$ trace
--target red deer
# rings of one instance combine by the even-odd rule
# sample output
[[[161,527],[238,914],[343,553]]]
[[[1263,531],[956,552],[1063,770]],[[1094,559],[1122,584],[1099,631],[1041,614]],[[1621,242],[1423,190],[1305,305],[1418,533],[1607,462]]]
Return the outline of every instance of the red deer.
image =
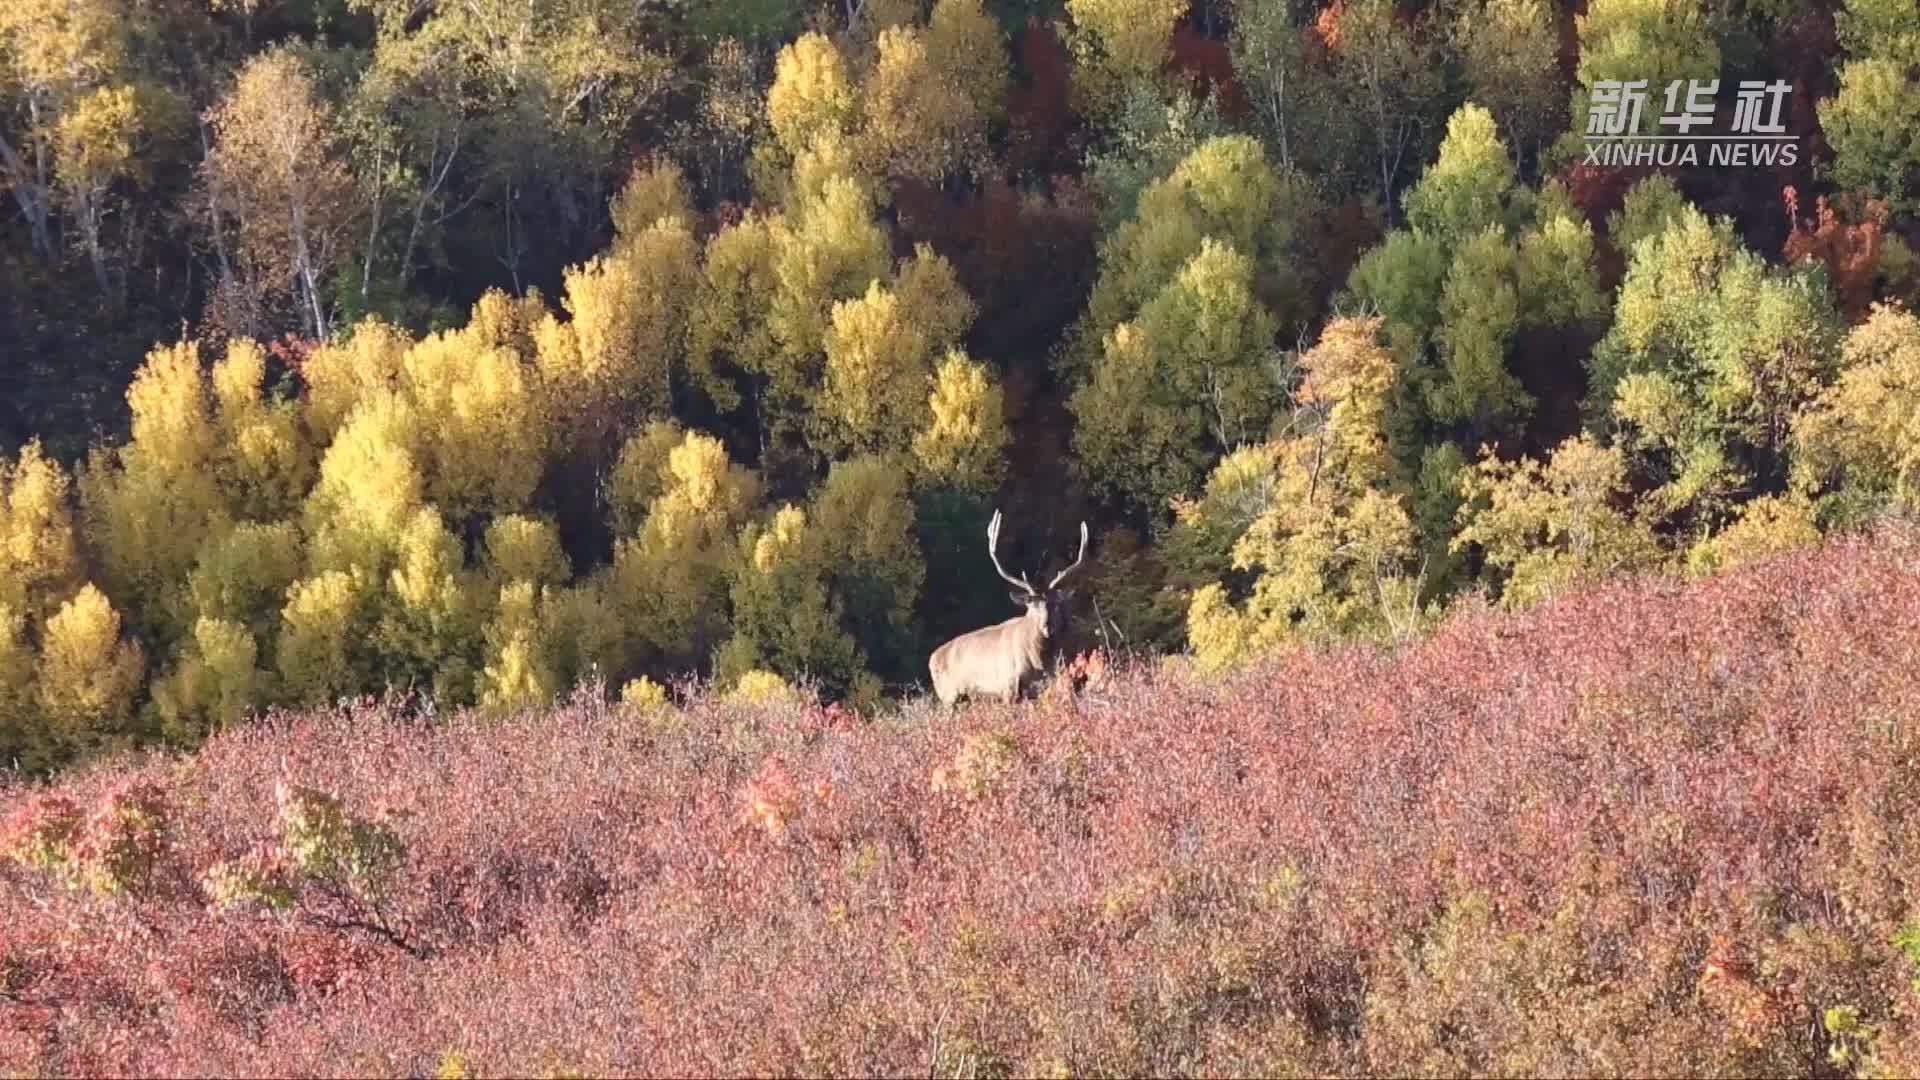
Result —
[[[1072,590],[1059,590],[1060,583],[1083,564],[1089,537],[1086,522],[1081,523],[1079,553],[1073,564],[1056,574],[1042,591],[1034,589],[1023,573],[1018,579],[1007,573],[998,560],[996,549],[1002,515],[996,509],[987,531],[989,555],[998,574],[1021,591],[1010,594],[1015,604],[1025,607],[1023,615],[956,637],[933,652],[928,662],[934,690],[941,703],[950,705],[961,696],[995,697],[1007,701],[1015,701],[1043,670],[1050,641],[1064,625]]]

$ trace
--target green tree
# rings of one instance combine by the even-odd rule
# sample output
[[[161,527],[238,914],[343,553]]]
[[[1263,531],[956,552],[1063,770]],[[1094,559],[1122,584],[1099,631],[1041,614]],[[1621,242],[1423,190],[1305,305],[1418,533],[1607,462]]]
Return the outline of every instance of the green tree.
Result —
[[[1213,457],[1264,435],[1280,392],[1269,368],[1277,320],[1254,297],[1252,259],[1209,237],[1178,275],[1133,319],[1108,334],[1105,351],[1089,378],[1069,399],[1075,418],[1075,450],[1094,489],[1159,508],[1172,495],[1192,489]]]
[[[1839,92],[1819,103],[1818,111],[1822,129],[1835,154],[1830,169],[1833,180],[1846,189],[1868,192],[1897,211],[1910,212],[1920,207],[1920,123],[1909,104],[1920,91],[1920,81],[1915,62],[1872,56],[1848,62],[1839,70]]]
[[[1500,130],[1506,132],[1523,161],[1535,159],[1564,127],[1566,94],[1559,66],[1559,43],[1554,6],[1539,0],[1478,0],[1461,6],[1453,27],[1455,49],[1459,54],[1470,98],[1490,111]]]
[[[1657,134],[1668,88],[1677,80],[1683,97],[1689,80],[1712,80],[1720,75],[1721,53],[1699,0],[1594,0],[1583,14],[1575,17],[1580,52],[1569,111],[1574,127],[1564,136],[1556,152],[1576,158],[1589,121],[1594,87],[1601,81],[1645,81],[1646,100],[1632,133],[1646,135]]]
[[[1612,417],[1624,422],[1620,444],[1631,453],[1634,467],[1660,485],[1649,497],[1663,512],[1704,514],[1708,526],[1734,496],[1754,484],[1773,485],[1785,480],[1784,454],[1791,418],[1831,380],[1840,327],[1819,269],[1776,270],[1740,246],[1729,221],[1712,222],[1688,206],[1659,235],[1639,243],[1619,295],[1614,324],[1591,358],[1589,411],[1597,426]]]

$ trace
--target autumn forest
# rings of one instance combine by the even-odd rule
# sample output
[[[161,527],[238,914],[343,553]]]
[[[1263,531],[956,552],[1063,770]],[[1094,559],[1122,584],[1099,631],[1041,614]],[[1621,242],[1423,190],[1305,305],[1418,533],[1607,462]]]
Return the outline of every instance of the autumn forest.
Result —
[[[1920,891],[1901,870],[1920,855],[1914,570],[1920,438],[1920,7],[1896,0],[4,0],[0,36],[0,903],[38,914],[0,933],[0,1071],[48,1074],[317,1071],[1057,1074],[1222,1071],[1544,1074],[1698,1070],[1869,1076],[1919,1061]],[[1041,702],[942,712],[927,702],[929,653],[952,636],[1017,615],[986,548],[996,510],[1001,563],[1041,581],[1092,537]],[[622,1006],[583,997],[595,953],[627,961]],[[646,1041],[618,1019],[627,1006],[654,1024],[697,1033]],[[380,1014],[370,1043],[346,1034],[355,1008]],[[509,821],[484,793],[534,792]],[[999,853],[1057,883],[1036,895]]]

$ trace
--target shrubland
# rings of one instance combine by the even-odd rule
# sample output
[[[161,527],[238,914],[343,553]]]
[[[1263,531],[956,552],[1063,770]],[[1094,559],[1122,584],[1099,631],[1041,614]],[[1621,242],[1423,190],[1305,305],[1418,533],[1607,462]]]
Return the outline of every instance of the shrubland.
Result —
[[[727,695],[645,682],[552,706],[439,714],[399,696],[292,712],[214,734],[192,754],[123,753],[0,792],[0,1070],[21,1074],[767,1075],[827,1074],[1909,1075],[1919,1065],[1920,895],[1908,870],[1920,857],[1920,680],[1920,532],[1891,521],[1870,532],[1754,557],[1714,577],[1622,576],[1574,585],[1521,612],[1466,600],[1431,633],[1395,646],[1297,643],[1213,676],[1189,664],[1082,663],[1037,702],[941,711],[917,700],[873,716],[825,705],[775,675],[752,671]]]

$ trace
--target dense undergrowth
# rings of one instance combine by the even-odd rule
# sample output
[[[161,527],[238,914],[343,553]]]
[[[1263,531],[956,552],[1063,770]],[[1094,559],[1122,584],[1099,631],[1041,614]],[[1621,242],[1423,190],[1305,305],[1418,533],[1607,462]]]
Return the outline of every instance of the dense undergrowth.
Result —
[[[1912,936],[1920,846],[1920,533],[1892,527],[1689,582],[1652,578],[1610,582],[1518,615],[1464,608],[1431,637],[1392,655],[1360,648],[1277,657],[1218,681],[1167,668],[1092,673],[1075,694],[946,714],[918,703],[876,720],[800,703],[742,704],[707,698],[651,712],[581,695],[573,705],[508,717],[421,717],[389,703],[283,717],[217,736],[191,757],[121,757],[1,795],[0,1072],[11,1074],[868,1074],[1911,1075],[1920,1062]]]

